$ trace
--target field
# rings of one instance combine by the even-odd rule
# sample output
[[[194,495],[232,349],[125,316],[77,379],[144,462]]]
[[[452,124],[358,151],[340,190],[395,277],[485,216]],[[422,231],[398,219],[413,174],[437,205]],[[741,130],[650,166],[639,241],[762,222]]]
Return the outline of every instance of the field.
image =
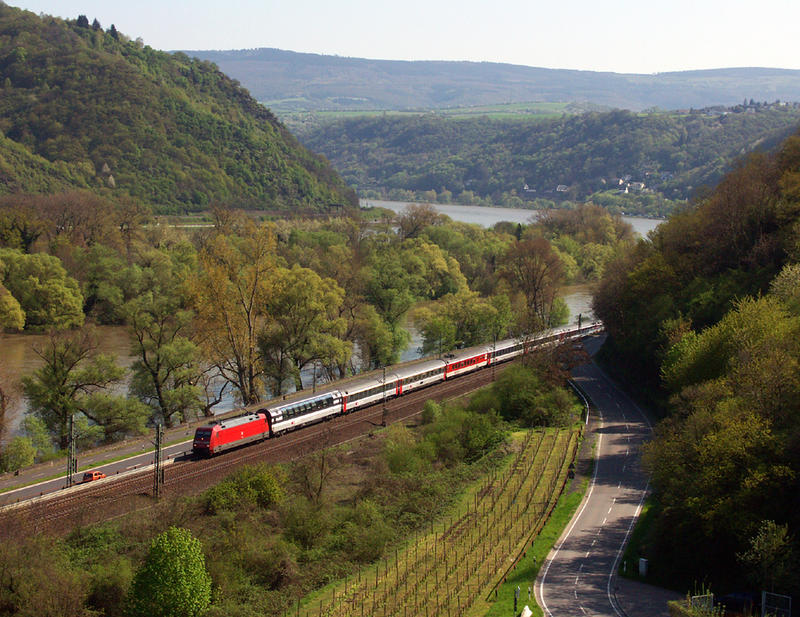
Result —
[[[405,546],[397,549],[376,566],[326,588],[289,611],[288,615],[341,617],[363,615],[405,617],[409,615],[444,616],[467,614],[482,614],[497,588],[526,554],[551,513],[567,479],[568,469],[580,442],[580,428],[528,432],[520,449],[501,472],[486,477],[471,489],[450,515],[431,525],[430,529],[409,539]]]
[[[389,110],[355,110],[351,111],[341,110],[304,112],[273,110],[286,125],[294,132],[303,127],[324,124],[325,122],[355,118],[392,116],[393,117],[410,117],[433,114],[440,117],[455,119],[464,119],[484,116],[491,119],[516,120],[527,122],[536,122],[560,117],[564,114],[582,113],[587,110],[573,104],[561,103],[529,102],[525,103],[514,103],[438,109],[434,110],[409,110],[405,111]]]

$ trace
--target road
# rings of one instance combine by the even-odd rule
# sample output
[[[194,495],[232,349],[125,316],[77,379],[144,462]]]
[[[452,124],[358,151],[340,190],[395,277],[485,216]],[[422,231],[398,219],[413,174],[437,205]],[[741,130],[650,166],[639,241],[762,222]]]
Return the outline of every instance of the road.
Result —
[[[594,472],[586,497],[541,569],[535,588],[537,601],[547,617],[572,617],[584,615],[595,617],[655,617],[668,615],[666,600],[678,598],[678,594],[618,578],[616,574],[623,550],[648,490],[648,478],[641,466],[641,445],[650,435],[652,428],[649,420],[633,401],[610,380],[592,361],[573,371],[574,379],[593,402],[597,415],[593,420],[593,432],[596,436]],[[639,564],[625,564],[629,569]]]
[[[9,490],[0,494],[0,507],[40,496],[53,496],[66,485],[65,474],[53,479],[52,476],[61,470],[57,467],[39,466],[34,473],[26,474],[24,480],[33,484]],[[125,473],[132,473],[153,465],[154,457],[152,447],[148,444],[149,450],[139,455],[129,451],[125,453],[125,459],[92,467],[107,474],[108,479],[95,482],[113,481],[113,478]],[[190,453],[193,443],[189,440],[163,448],[162,459],[165,464],[169,464],[175,459]],[[84,472],[80,472],[74,476],[74,482],[80,482]],[[11,482],[13,478],[7,477],[5,482]],[[63,462],[59,460],[60,467],[64,466]]]

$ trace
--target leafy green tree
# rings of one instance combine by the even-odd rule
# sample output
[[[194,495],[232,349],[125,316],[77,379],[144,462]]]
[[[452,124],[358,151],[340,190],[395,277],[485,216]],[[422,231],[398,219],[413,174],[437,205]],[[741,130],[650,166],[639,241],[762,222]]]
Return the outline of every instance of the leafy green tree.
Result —
[[[195,538],[189,530],[175,527],[171,527],[152,541],[145,561],[134,577],[128,597],[128,614],[132,617],[195,617],[207,609],[211,601],[211,579],[207,571],[200,541]]]
[[[124,316],[122,308],[125,303],[137,295],[137,279],[140,275],[140,270],[137,265],[129,263],[116,249],[97,243],[87,248],[79,247],[75,249],[75,259],[77,266],[81,271],[77,276],[81,283],[85,302],[84,307],[86,314],[103,324],[120,324]]]
[[[5,471],[15,471],[33,464],[35,460],[36,450],[30,438],[21,436],[17,436],[10,440],[0,455],[0,466]]]
[[[542,379],[533,369],[520,365],[514,365],[503,371],[492,387],[493,397],[489,399],[481,397],[475,400],[473,409],[480,411],[496,410],[502,418],[511,421],[518,421],[527,426],[551,426],[567,424],[580,414],[574,395],[563,388],[553,386]]]
[[[300,371],[313,362],[321,361],[325,367],[347,363],[351,351],[351,344],[339,338],[345,334],[346,322],[340,316],[340,308],[343,302],[344,291],[331,279],[324,279],[311,270],[294,265],[291,269],[280,269],[272,292],[266,300],[266,310],[269,316],[259,337],[259,344],[266,369],[275,393],[283,393],[284,383],[289,376],[293,376],[297,390],[303,389]]]
[[[123,379],[125,370],[115,364],[112,358],[96,353],[96,344],[91,333],[78,331],[74,333],[51,334],[47,342],[40,348],[34,348],[44,364],[32,374],[22,378],[23,391],[30,405],[31,412],[43,421],[59,448],[64,449],[68,445],[70,417],[75,417],[79,422],[89,420],[92,424],[84,424],[81,432],[89,431],[99,439],[112,440],[133,433],[144,432],[144,423],[148,415],[147,408],[137,401],[111,394],[109,390]]]
[[[181,308],[180,288],[181,276],[168,256],[154,250],[149,256],[147,264],[139,270],[136,287],[139,293],[125,304],[122,310],[132,334],[132,350],[137,359],[132,366],[133,372],[131,391],[151,407],[159,418],[168,423],[185,419],[190,412],[197,412],[200,408],[200,389],[197,384],[202,372],[198,362],[199,348],[186,336],[193,314]]]
[[[36,458],[43,460],[52,457],[55,453],[53,439],[44,422],[37,415],[26,414],[20,424],[21,432],[26,438],[30,439],[31,443],[34,448]]]
[[[25,323],[25,314],[19,303],[0,282],[0,328],[16,330],[23,330]],[[2,262],[0,262],[0,273],[2,270]]]
[[[82,325],[84,318],[82,310],[83,300],[77,281],[68,276],[59,258],[40,253],[28,255],[14,249],[0,249],[0,263],[4,264],[2,284],[8,292],[18,303],[25,316],[27,329],[42,329],[49,328],[64,329]],[[12,309],[10,301],[6,300],[8,314],[15,313],[18,324],[19,312]]]
[[[456,324],[447,316],[437,313],[427,308],[422,308],[415,312],[415,322],[423,337],[422,355],[428,355],[435,354],[439,357],[455,348],[457,340]]]

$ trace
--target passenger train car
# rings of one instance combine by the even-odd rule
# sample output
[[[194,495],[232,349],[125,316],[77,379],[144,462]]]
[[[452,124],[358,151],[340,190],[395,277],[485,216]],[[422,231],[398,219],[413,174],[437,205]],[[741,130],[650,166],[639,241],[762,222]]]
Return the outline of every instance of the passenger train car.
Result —
[[[602,323],[596,322],[583,327],[568,327],[551,330],[532,337],[509,339],[453,352],[440,359],[426,360],[387,368],[385,372],[375,373],[339,384],[336,389],[265,407],[256,412],[197,428],[193,443],[194,454],[210,456],[230,448],[275,436],[334,416],[343,414],[447,380],[452,379],[490,365],[507,361],[524,354],[533,348],[579,338],[600,332],[603,328]]]

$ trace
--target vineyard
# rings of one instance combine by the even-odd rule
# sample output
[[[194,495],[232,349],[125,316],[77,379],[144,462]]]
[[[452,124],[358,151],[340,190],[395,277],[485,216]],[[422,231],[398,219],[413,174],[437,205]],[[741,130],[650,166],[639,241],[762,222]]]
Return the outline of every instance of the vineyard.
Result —
[[[500,473],[489,475],[473,488],[452,516],[431,525],[430,529],[413,537],[403,549],[397,548],[374,567],[344,580],[304,606],[299,603],[287,613],[299,617],[381,617],[450,617],[468,611],[476,601],[489,597],[522,557],[546,521],[566,482],[570,466],[579,445],[581,434],[579,428],[529,431],[521,447],[509,465]]]

